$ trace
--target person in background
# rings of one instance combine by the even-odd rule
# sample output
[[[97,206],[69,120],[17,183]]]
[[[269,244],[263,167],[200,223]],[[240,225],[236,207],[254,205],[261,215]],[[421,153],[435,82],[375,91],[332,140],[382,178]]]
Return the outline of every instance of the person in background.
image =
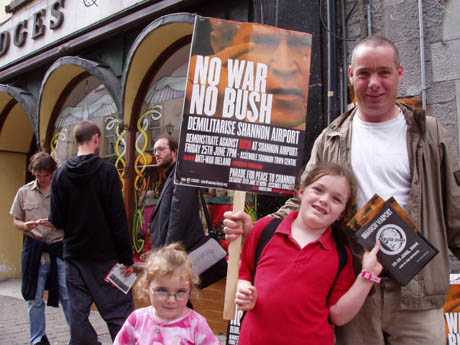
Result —
[[[199,191],[196,187],[177,185],[174,182],[178,146],[176,140],[167,135],[162,135],[155,141],[154,148],[154,153],[158,167],[165,169],[167,177],[157,204],[152,217],[151,230],[152,234],[153,248],[156,249],[174,242],[179,242],[188,250],[198,243],[205,235],[199,212],[200,208]]]
[[[376,193],[385,199],[393,196],[408,212],[422,234],[439,252],[407,286],[401,286],[389,277],[384,277],[381,284],[366,300],[363,307],[354,319],[345,326],[336,329],[338,345],[416,345],[445,345],[445,336],[443,307],[449,286],[449,271],[448,250],[460,259],[460,168],[453,151],[446,142],[447,134],[443,126],[434,118],[426,115],[424,111],[412,109],[396,102],[400,82],[403,76],[403,67],[400,62],[399,53],[393,42],[382,36],[375,35],[363,39],[354,47],[348,73],[356,100],[356,106],[340,116],[325,129],[316,140],[303,175],[304,179],[316,164],[324,162],[334,162],[351,167],[358,180],[358,207],[360,207]],[[248,215],[228,213],[225,221],[227,232],[231,238],[233,231],[242,232],[238,222],[243,222],[245,233],[253,227]],[[299,207],[299,198],[291,198],[275,215],[282,218]]]
[[[10,213],[13,217],[14,226],[26,235],[22,255],[22,291],[23,297],[27,301],[30,325],[30,344],[48,345],[49,341],[46,335],[45,318],[45,303],[43,299],[45,289],[48,289],[48,305],[57,307],[60,299],[67,323],[69,323],[70,313],[68,292],[65,280],[65,267],[62,255],[62,238],[54,243],[48,244],[40,240],[40,228],[52,226],[47,220],[50,208],[50,192],[52,176],[56,168],[56,162],[47,152],[38,152],[30,158],[29,171],[35,176],[34,180],[21,187],[18,191],[11,207]]]
[[[180,345],[184,344],[205,345],[220,345],[219,341],[213,333],[204,317],[186,306],[198,281],[198,277],[193,273],[190,259],[179,243],[173,243],[151,253],[145,262],[142,274],[135,287],[135,292],[140,295],[138,299],[149,298],[151,305],[147,307],[135,310],[128,318],[114,341],[114,345]]]
[[[64,231],[64,258],[66,262],[66,275],[71,307],[71,333],[73,345],[98,345],[97,334],[88,319],[92,303],[95,303],[100,314],[107,324],[111,336],[113,340],[129,314],[133,309],[132,293],[125,294],[103,280],[117,261],[129,268],[133,263],[131,244],[119,177],[113,164],[100,158],[98,154],[101,143],[101,132],[97,124],[90,121],[82,121],[74,127],[74,135],[78,148],[77,155],[67,161],[56,173],[52,181],[50,222]]]

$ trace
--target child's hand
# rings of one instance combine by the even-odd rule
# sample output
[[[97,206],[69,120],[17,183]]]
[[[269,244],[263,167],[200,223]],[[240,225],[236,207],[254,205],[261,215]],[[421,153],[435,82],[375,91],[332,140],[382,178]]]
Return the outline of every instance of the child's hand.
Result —
[[[235,302],[241,310],[247,311],[252,310],[255,306],[257,298],[257,291],[255,287],[249,282],[244,280],[239,280],[236,295]]]
[[[377,258],[377,254],[380,249],[380,243],[381,242],[377,241],[374,247],[371,251],[365,251],[362,261],[362,269],[363,271],[367,271],[373,273],[377,276],[380,274],[383,268],[381,264],[379,263]]]
[[[252,230],[253,226],[253,222],[250,216],[246,213],[242,211],[236,212],[228,211],[224,213],[224,218],[223,223],[224,227],[223,229],[225,233],[225,238],[230,241],[236,240],[241,235],[245,236]]]

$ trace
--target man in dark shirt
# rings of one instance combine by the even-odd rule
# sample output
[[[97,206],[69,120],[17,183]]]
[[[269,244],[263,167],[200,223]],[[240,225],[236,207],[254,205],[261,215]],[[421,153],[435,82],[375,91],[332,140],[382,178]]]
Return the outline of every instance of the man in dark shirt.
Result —
[[[158,138],[154,145],[154,152],[157,164],[161,168],[165,169],[167,177],[154,212],[151,226],[153,245],[154,248],[159,248],[165,245],[175,242],[181,242],[188,251],[204,237],[204,232],[199,213],[200,206],[198,189],[194,187],[178,185],[174,184],[174,178],[177,155],[177,143],[171,136],[163,135]]]
[[[74,134],[78,149],[77,156],[70,159],[58,170],[52,181],[50,222],[64,230],[64,258],[66,262],[66,276],[69,293],[71,310],[71,332],[73,345],[89,345],[98,344],[96,332],[88,320],[91,304],[95,303],[102,317],[107,324],[113,340],[127,317],[133,309],[131,293],[125,294],[104,281],[105,276],[117,261],[129,267],[133,262],[126,215],[121,190],[121,186],[117,172],[114,166],[98,156],[101,139],[101,131],[95,123],[85,120],[75,127]]]

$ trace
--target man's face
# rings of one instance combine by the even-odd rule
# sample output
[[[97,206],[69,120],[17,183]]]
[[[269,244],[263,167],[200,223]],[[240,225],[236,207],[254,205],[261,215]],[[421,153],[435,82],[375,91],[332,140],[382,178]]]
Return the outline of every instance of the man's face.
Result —
[[[353,61],[349,68],[349,77],[358,105],[359,110],[363,120],[370,122],[381,122],[391,119],[395,114],[395,104],[400,82],[403,75],[403,67],[396,65],[393,48],[387,45],[374,47],[364,45],[356,49]]]
[[[53,174],[53,173],[44,170],[41,170],[37,171],[33,171],[33,175],[34,175],[40,188],[46,188],[50,186]]]
[[[168,140],[166,138],[162,138],[155,142],[153,151],[157,162],[158,166],[163,167],[167,167],[176,162],[176,152],[172,151],[169,146]]]

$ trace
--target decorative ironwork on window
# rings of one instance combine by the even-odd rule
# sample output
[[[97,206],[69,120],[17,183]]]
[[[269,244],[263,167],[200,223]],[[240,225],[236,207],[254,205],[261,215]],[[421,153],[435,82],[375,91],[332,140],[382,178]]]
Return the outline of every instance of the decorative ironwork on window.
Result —
[[[136,129],[134,173],[134,214],[132,231],[133,235],[133,247],[138,254],[148,250],[145,246],[148,242],[150,220],[156,200],[159,196],[165,178],[164,173],[156,166],[153,151],[153,147],[156,140],[161,134],[169,134],[177,139],[179,134],[181,119],[189,52],[191,46],[187,45],[174,53],[159,70],[150,84],[142,105],[139,117],[136,124]]]
[[[76,153],[76,145],[73,139],[73,129],[76,124],[84,120],[91,120],[97,123],[101,129],[102,134],[101,157],[105,158],[115,163],[120,160],[119,156],[124,154],[126,142],[119,138],[123,136],[123,129],[118,127],[121,125],[121,120],[117,121],[120,117],[115,103],[105,86],[94,76],[89,76],[78,83],[67,97],[61,111],[56,120],[54,133],[51,142],[51,153],[55,158],[59,165]],[[120,165],[119,170],[120,175],[122,175]]]

